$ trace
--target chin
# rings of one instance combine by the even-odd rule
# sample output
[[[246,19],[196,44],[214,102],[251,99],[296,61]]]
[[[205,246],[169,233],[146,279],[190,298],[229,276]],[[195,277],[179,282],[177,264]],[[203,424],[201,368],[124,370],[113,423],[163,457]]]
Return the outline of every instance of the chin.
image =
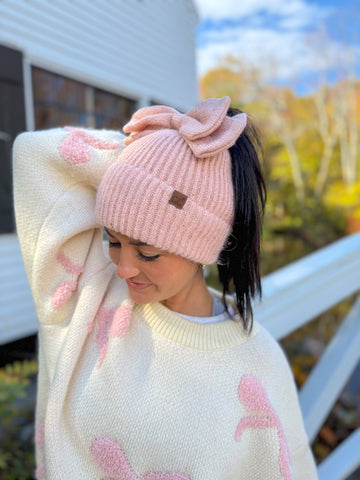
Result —
[[[129,291],[129,295],[131,299],[132,300],[137,304],[143,304],[143,305],[157,301],[154,299],[147,295],[143,295],[139,293]]]

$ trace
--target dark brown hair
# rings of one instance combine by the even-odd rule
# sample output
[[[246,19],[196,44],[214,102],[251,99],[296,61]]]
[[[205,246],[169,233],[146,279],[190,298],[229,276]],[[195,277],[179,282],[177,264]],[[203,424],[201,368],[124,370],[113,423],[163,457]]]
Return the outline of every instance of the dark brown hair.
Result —
[[[234,290],[237,308],[242,320],[244,328],[247,332],[251,332],[253,321],[253,313],[251,301],[257,294],[261,296],[260,257],[260,246],[262,222],[262,218],[266,200],[266,188],[260,165],[261,151],[261,144],[255,127],[248,118],[247,126],[235,143],[229,150],[231,156],[235,211],[233,229],[219,257],[218,266],[219,279],[223,288],[223,300],[226,306],[225,295]],[[227,115],[231,117],[243,112],[234,108],[229,108]]]

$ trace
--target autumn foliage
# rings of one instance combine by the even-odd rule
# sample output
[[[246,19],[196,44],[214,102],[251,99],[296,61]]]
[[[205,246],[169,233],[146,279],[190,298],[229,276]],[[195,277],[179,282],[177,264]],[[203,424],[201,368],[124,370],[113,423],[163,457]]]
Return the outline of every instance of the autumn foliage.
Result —
[[[264,247],[269,239],[275,240],[280,235],[283,242],[300,241],[301,245],[288,256],[285,247],[283,259],[284,263],[333,241],[351,231],[357,230],[360,219],[360,82],[353,77],[343,78],[333,85],[321,84],[305,96],[297,94],[291,88],[272,85],[263,81],[261,72],[247,66],[233,58],[227,58],[216,68],[210,71],[201,79],[200,90],[203,98],[230,95],[233,106],[249,113],[260,130],[264,152],[264,169],[267,177],[268,201],[264,227]],[[265,264],[265,272],[269,271],[281,265]]]
[[[344,76],[332,85],[320,82],[305,95],[300,95],[290,88],[265,81],[262,72],[246,65],[236,58],[225,58],[218,67],[206,73],[200,81],[201,98],[231,96],[232,106],[247,112],[258,127],[263,145],[263,165],[268,192],[268,198],[265,215],[262,248],[262,273],[266,274],[343,236],[360,230],[360,81],[351,75]],[[334,334],[350,306],[350,301],[341,304],[283,340],[282,344],[290,360],[298,386],[302,385],[331,337],[328,333]],[[356,426],[356,419],[360,412],[359,401],[345,390],[312,446],[319,462],[326,457]]]

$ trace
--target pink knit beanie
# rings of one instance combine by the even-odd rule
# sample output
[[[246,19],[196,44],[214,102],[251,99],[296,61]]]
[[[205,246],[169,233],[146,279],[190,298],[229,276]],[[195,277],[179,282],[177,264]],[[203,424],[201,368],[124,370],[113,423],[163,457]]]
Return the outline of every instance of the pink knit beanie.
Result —
[[[246,125],[246,114],[240,114],[233,117],[226,116],[230,103],[230,97],[219,99],[206,99],[185,115],[167,106],[144,107],[136,112],[129,123],[124,127],[124,132],[132,134],[124,140],[125,147],[119,158],[106,172],[99,187],[96,204],[96,219],[98,223],[114,231],[193,261],[206,264],[215,262],[231,231],[234,212],[231,161],[228,149],[234,144]]]

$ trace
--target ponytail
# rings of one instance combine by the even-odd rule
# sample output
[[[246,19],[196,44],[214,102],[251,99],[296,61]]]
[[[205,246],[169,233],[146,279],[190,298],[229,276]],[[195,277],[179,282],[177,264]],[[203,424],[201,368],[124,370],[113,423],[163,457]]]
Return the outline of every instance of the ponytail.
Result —
[[[261,222],[266,200],[266,189],[259,159],[261,151],[261,146],[256,129],[249,121],[247,126],[235,143],[229,150],[231,157],[234,194],[234,205],[235,209],[233,229],[224,248],[220,254],[218,264],[219,279],[223,289],[223,301],[226,306],[225,294],[230,293],[230,287],[234,290],[237,309],[241,317],[245,331],[251,332],[253,321],[253,313],[251,300],[257,294],[261,295],[260,256]],[[230,117],[242,113],[237,109],[230,108],[226,114]]]

